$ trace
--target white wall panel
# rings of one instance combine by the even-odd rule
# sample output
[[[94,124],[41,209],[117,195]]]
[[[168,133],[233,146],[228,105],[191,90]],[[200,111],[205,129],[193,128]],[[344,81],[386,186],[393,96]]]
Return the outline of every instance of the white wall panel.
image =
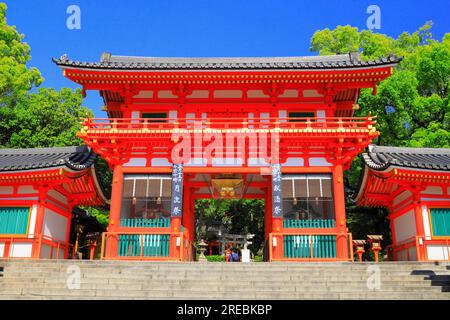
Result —
[[[406,213],[394,219],[394,224],[396,237],[396,241],[399,242],[405,240],[414,236],[416,236],[416,225],[414,217],[414,212],[415,211],[411,210]]]
[[[428,259],[431,260],[448,260],[449,258],[449,248],[445,246],[433,245],[428,245],[427,248]]]
[[[46,207],[45,211],[44,220],[43,234],[65,242],[66,240],[66,236],[68,220],[67,218],[54,212]]]
[[[32,253],[32,244],[30,243],[13,243],[10,248],[10,257],[21,258],[27,258],[31,257]]]

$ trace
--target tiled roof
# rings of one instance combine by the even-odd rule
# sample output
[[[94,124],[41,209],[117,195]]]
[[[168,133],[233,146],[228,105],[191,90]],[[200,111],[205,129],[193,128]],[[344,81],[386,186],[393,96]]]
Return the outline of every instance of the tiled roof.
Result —
[[[21,171],[60,167],[66,167],[73,170],[81,171],[91,167],[96,157],[96,156],[91,149],[85,146],[81,146],[79,147],[65,147],[45,148],[23,149],[0,149],[0,172],[5,171]]]
[[[69,59],[67,54],[58,59],[52,59],[56,64],[62,67],[68,67],[86,69],[138,70],[230,70],[243,69],[264,70],[287,69],[301,70],[304,69],[318,70],[323,69],[341,69],[366,68],[393,65],[398,63],[403,59],[392,55],[374,60],[364,61],[360,60],[357,53],[323,56],[271,57],[194,57],[190,58],[158,57],[146,57],[114,56],[108,53],[103,53],[100,62],[83,62]]]
[[[363,158],[366,165],[373,170],[382,171],[387,169],[392,166],[407,168],[412,168],[428,170],[433,170],[446,171],[450,170],[450,148],[414,148],[394,147],[369,145],[368,152],[363,153]]]

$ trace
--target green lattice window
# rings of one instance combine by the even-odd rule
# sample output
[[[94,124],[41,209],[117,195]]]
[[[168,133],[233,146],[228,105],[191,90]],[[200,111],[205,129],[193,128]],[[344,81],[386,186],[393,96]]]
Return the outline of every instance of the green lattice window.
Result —
[[[0,207],[0,234],[5,235],[26,235],[27,231],[30,211],[29,207]]]
[[[119,256],[128,257],[134,257],[138,256],[151,257],[153,256],[158,257],[169,257],[170,235],[156,235],[148,234],[146,235],[119,235]]]
[[[289,258],[336,258],[336,236],[330,235],[312,235],[311,237],[308,235],[285,235],[283,240],[284,250],[284,257]]]
[[[432,208],[431,210],[430,208],[433,236],[450,236],[450,208]]]

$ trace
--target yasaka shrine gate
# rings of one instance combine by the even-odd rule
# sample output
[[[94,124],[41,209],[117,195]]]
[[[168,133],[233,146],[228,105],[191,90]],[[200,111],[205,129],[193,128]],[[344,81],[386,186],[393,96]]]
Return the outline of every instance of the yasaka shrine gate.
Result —
[[[82,86],[84,91],[98,89],[105,102],[109,119],[85,119],[79,136],[98,154],[106,160],[114,171],[109,228],[105,236],[104,258],[125,258],[190,259],[195,227],[194,200],[204,198],[260,198],[265,200],[265,232],[270,260],[336,259],[351,260],[351,236],[347,231],[344,200],[343,171],[349,168],[351,162],[378,134],[375,128],[375,117],[353,118],[360,88],[375,88],[378,83],[390,75],[398,60],[392,56],[382,60],[362,62],[354,54],[322,57],[266,58],[152,58],[122,57],[104,54],[100,63],[75,62],[63,57],[56,61],[66,77]]]
[[[266,244],[266,261],[353,261],[352,237],[347,228],[345,208],[343,175],[355,157],[364,151],[378,135],[375,116],[353,117],[361,88],[372,88],[375,95],[377,84],[391,75],[393,68],[401,60],[392,56],[373,61],[363,61],[355,54],[315,57],[259,58],[158,58],[114,56],[104,53],[100,62],[90,63],[70,60],[66,55],[53,61],[63,70],[64,76],[82,86],[83,93],[89,90],[99,91],[105,102],[106,119],[85,118],[79,136],[96,153],[106,160],[113,171],[113,180],[108,231],[103,234],[101,254],[102,259],[193,260],[193,244],[195,233],[195,200],[212,198],[237,199],[263,199],[265,204],[264,229]]]

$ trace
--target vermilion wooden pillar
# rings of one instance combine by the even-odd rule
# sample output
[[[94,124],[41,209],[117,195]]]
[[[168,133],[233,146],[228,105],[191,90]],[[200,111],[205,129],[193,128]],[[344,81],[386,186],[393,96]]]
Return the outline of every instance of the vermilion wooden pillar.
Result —
[[[32,246],[33,255],[32,253],[33,258],[40,258],[40,249],[41,251],[39,237],[41,236],[43,232],[43,228],[45,211],[45,206],[48,189],[49,188],[42,187],[38,189],[39,197],[39,198],[37,206],[36,219],[34,231],[34,236],[36,236],[36,241],[33,242],[33,248]]]
[[[189,188],[185,186],[184,188],[183,203],[184,203],[183,210],[183,214],[182,216],[181,223],[184,228],[184,233],[189,239],[190,233],[189,222],[188,222],[190,215],[190,202],[189,198],[190,192],[190,188]]]
[[[420,200],[414,199],[413,203],[415,219],[416,224],[416,228],[417,236],[423,236],[425,235],[424,228],[422,213],[420,202]]]
[[[41,235],[43,231],[43,226],[45,210],[45,206],[48,189],[40,188],[39,191],[39,198],[38,202],[36,218],[36,222],[34,232],[35,235]]]
[[[181,237],[180,233],[181,229],[181,217],[173,217],[175,216],[171,217],[171,230],[172,234],[170,238],[170,257],[173,258],[179,258],[180,256],[180,247],[177,243],[177,238]],[[178,243],[179,244],[181,244],[181,238]]]
[[[284,236],[283,235],[279,235],[277,236],[276,237],[276,247],[272,247],[274,248],[273,253],[274,258],[276,258],[280,259],[284,257],[283,240]],[[272,232],[277,233],[283,232],[283,218],[281,217],[273,217],[272,215]]]
[[[190,212],[191,216],[189,220],[188,219],[190,231],[190,236],[189,240],[191,241],[191,244],[193,244],[195,237],[195,229],[196,231],[195,218],[196,214],[195,209],[195,205],[196,199],[194,198],[192,194],[191,193],[190,200]]]
[[[123,170],[122,166],[118,165],[114,168],[113,177],[110,208],[108,232],[118,232],[120,227],[120,214],[122,198],[123,178]],[[109,258],[113,258],[118,256],[118,242],[119,238],[117,234],[109,234],[106,240],[106,252],[105,257]]]
[[[192,188],[186,187],[184,190],[183,209],[182,224],[185,230],[186,235],[188,240],[192,242],[194,238],[195,230],[195,200],[192,193]]]
[[[336,164],[333,169],[333,182],[334,198],[335,212],[336,228],[337,232],[342,234],[347,233],[346,219],[345,206],[345,199],[343,177],[343,168],[342,164]],[[337,258],[344,259],[349,258],[349,241],[346,235],[338,235],[336,241],[336,246]]]
[[[170,247],[169,256],[173,259],[179,259],[181,250],[181,238],[182,236],[181,231],[183,215],[185,210],[189,210],[188,205],[186,209],[186,204],[185,199],[189,192],[189,188],[184,188],[183,169],[182,165],[178,165],[174,164],[173,168],[172,177],[172,192],[171,196],[172,200],[171,207],[171,223],[170,228],[171,232],[170,241]]]
[[[277,234],[273,236],[271,245],[273,249],[273,258],[280,259],[284,257],[284,253],[283,244],[284,236],[279,234],[283,232],[283,215],[282,200],[283,198],[281,189],[282,183],[281,185],[282,177],[281,166],[278,164],[272,166],[272,174],[271,178],[272,182],[270,187],[269,198],[270,202],[271,232]],[[275,212],[278,208],[280,212]]]
[[[415,220],[417,236],[422,237],[426,236],[425,235],[423,220],[422,212],[420,202],[420,193],[421,192],[417,191],[413,193],[413,204]],[[416,258],[419,262],[423,260],[422,255],[419,248],[418,249],[416,253]]]
[[[69,204],[68,209],[69,207],[68,213],[69,213],[67,217],[68,220],[66,230],[66,244],[69,244],[70,240],[70,234],[72,213],[73,207],[77,204],[73,201],[70,201]],[[68,259],[69,247],[67,246],[64,251],[64,259]]]
[[[269,239],[269,235],[272,231],[272,220],[271,207],[270,194],[270,190],[268,187],[265,191],[264,202],[264,209],[265,213],[264,220],[264,224],[265,240],[268,241]]]

